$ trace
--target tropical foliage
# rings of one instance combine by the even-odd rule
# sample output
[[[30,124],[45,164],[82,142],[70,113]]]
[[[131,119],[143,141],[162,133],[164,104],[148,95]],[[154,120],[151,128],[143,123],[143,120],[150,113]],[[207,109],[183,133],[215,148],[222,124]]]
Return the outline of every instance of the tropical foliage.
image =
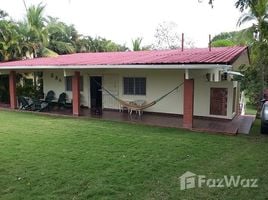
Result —
[[[250,95],[251,99],[255,99],[256,104],[261,97],[262,99],[262,92],[267,86],[267,72],[268,56],[267,58],[268,49],[268,45],[267,41],[268,37],[268,0],[240,0],[236,2],[236,6],[243,10],[248,7],[248,11],[243,13],[238,21],[238,25],[244,24],[249,22],[253,22],[251,28],[254,32],[254,37],[255,41],[251,47],[252,51],[251,55],[253,67],[249,68],[246,73],[248,75],[245,79],[247,86],[248,93],[253,93]],[[254,85],[247,81],[249,76],[255,80],[259,81],[253,81]],[[251,77],[254,73],[255,78]]]
[[[68,25],[56,18],[49,16],[48,17],[44,15],[45,5],[41,4],[29,6],[26,10],[26,15],[24,21],[13,21],[4,10],[0,10],[0,61],[6,61],[37,57],[56,56],[59,54],[67,54],[79,52],[97,52],[120,51],[125,51],[129,49],[124,45],[120,45],[110,40],[98,36],[94,38],[88,36],[84,36],[78,33],[78,32],[73,25]]]
[[[251,99],[256,99],[253,103],[257,104],[258,100],[262,98],[262,92],[267,86],[267,75],[268,53],[268,20],[268,0],[239,0],[235,5],[243,11],[247,8],[246,12],[243,13],[238,21],[238,26],[250,22],[252,22],[251,28],[253,32],[253,37],[255,40],[251,46],[251,53],[252,67],[247,69],[244,85],[248,84],[247,85],[247,90],[250,95]],[[255,82],[256,79],[260,81]],[[252,78],[251,82],[248,81]],[[254,75],[254,77],[251,76]]]
[[[212,42],[212,46],[218,47],[221,46],[230,46],[241,45],[252,46],[252,44],[254,43],[253,34],[254,32],[251,26],[250,28],[244,29],[240,31],[226,32],[221,33],[213,37]]]
[[[245,45],[249,46],[250,54],[251,66],[241,66],[240,69],[245,76],[241,81],[241,85],[242,89],[246,91],[248,97],[251,103],[257,105],[260,101],[258,100],[262,99],[263,94],[262,93],[264,89],[268,87],[268,68],[267,70],[268,62],[268,0],[238,0],[236,3],[236,7],[241,10],[242,14],[237,23],[237,26],[248,25],[248,28],[244,29],[240,31],[224,33],[215,36],[212,41],[212,46],[226,46],[241,45]]]
[[[135,40],[132,40],[132,45],[133,51],[141,51],[142,49],[141,45],[142,41],[142,38],[138,38],[140,37],[136,38]]]
[[[11,21],[1,20],[0,23],[0,59],[4,61],[7,61],[21,56],[22,50],[22,40],[21,40],[18,28],[19,28],[16,24]]]

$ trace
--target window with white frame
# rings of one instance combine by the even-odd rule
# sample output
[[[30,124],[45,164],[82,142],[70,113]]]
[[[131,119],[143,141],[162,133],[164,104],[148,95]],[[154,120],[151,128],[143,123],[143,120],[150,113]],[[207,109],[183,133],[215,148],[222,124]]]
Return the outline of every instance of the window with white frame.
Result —
[[[65,79],[65,87],[66,91],[72,91],[72,76],[66,76]],[[83,84],[84,86],[83,81],[83,76],[80,76],[80,91],[83,91]]]
[[[146,95],[146,78],[142,77],[124,77],[123,80],[124,95]]]

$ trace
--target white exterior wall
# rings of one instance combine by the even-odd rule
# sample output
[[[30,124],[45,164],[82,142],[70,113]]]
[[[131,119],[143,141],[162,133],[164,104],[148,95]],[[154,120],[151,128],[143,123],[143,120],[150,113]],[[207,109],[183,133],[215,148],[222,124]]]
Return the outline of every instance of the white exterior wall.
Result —
[[[183,78],[184,70],[159,70],[127,69],[118,69],[114,70],[110,69],[103,69],[101,70],[85,70],[81,71],[81,76],[83,76],[84,88],[83,92],[81,92],[81,103],[82,105],[90,107],[90,76],[102,76],[102,82],[104,87],[116,96],[124,100],[145,100],[147,104],[165,94],[169,91],[173,89],[178,85],[183,82]],[[145,110],[147,111],[154,112],[159,112],[177,114],[183,114],[183,86],[175,91],[155,105]],[[62,92],[66,92],[70,100],[72,97],[72,92],[65,91],[65,83],[64,74],[63,70],[59,71],[45,71],[43,76],[44,84],[44,91],[45,95],[49,90],[53,90],[56,94],[57,98]],[[123,95],[123,77],[146,77],[146,95]],[[104,91],[103,92],[103,108],[118,109],[119,105],[117,101]],[[68,76],[72,74],[72,72],[68,72]],[[57,75],[58,80],[54,79]],[[53,78],[51,77],[51,73],[53,73]]]
[[[64,92],[66,93],[69,99],[72,99],[72,92],[70,91],[66,91],[65,86],[65,82],[64,71],[62,70],[55,70],[51,71],[44,71],[43,76],[43,78],[44,84],[43,84],[45,96],[49,90],[53,90],[55,92],[57,99],[61,93]],[[84,80],[83,81],[84,86],[83,91],[80,92],[81,96],[81,105],[88,106],[89,88],[88,90],[89,80],[86,74],[82,72],[81,75],[81,77],[82,75]],[[70,76],[74,73],[71,72],[67,72],[67,75]],[[51,77],[51,75],[53,72],[53,77]],[[57,77],[59,79],[56,79],[56,75]]]
[[[114,91],[116,96],[117,94],[120,99],[127,100],[144,100],[149,103],[155,100],[165,94],[169,91],[175,88],[175,87],[183,82],[183,78],[184,72],[183,70],[139,70],[130,69],[126,70],[116,70],[115,74],[114,70],[107,70],[104,74],[104,80],[103,85],[110,91]],[[183,86],[159,102],[155,105],[145,110],[147,111],[154,112],[158,112],[178,114],[183,114]],[[123,95],[123,77],[146,77],[146,95]],[[104,92],[103,96],[104,108],[118,108],[118,103],[109,95]]]
[[[90,107],[90,76],[102,76],[102,80],[103,86],[116,96],[124,100],[145,100],[147,104],[154,100],[155,100],[174,88],[184,81],[184,70],[166,70],[154,69],[150,70],[140,69],[89,69],[87,70],[81,70],[81,76],[83,76],[84,89],[81,93],[81,105]],[[214,82],[208,82],[206,78],[206,74],[209,70],[189,70],[190,78],[194,78],[194,115],[197,116],[213,117],[231,119],[236,114],[232,113],[233,95],[233,88],[237,86],[237,82],[228,81]],[[154,112],[177,114],[183,114],[183,86],[178,89],[155,105],[145,110],[147,111]],[[228,88],[228,101],[227,116],[214,116],[209,114],[210,110],[210,88],[213,87]],[[65,90],[64,70],[58,70],[56,71],[45,71],[43,76],[44,80],[44,90],[45,94],[50,90],[54,90],[57,98],[63,91],[64,93],[65,91],[70,99],[72,98],[72,92],[66,92]],[[123,77],[146,77],[146,95],[123,95]],[[119,105],[117,101],[113,99],[110,95],[103,91],[103,108],[118,109]],[[72,75],[73,71],[67,71],[67,75]],[[54,79],[57,75],[58,80]],[[53,73],[53,78],[51,77],[51,73]]]
[[[195,70],[190,72],[190,77],[195,79],[194,80],[194,115],[197,116],[213,117],[218,118],[231,119],[237,114],[232,112],[233,100],[233,88],[238,86],[236,81],[229,81],[211,82],[207,81],[206,76],[207,71],[205,70]],[[228,89],[227,110],[227,116],[214,115],[210,115],[210,89],[212,88],[226,88]]]

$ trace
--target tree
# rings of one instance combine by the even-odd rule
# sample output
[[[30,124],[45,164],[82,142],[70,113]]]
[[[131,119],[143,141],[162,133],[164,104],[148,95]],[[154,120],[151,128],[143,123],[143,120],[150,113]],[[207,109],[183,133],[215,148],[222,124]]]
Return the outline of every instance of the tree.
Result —
[[[8,17],[8,13],[7,13],[4,11],[0,9],[0,20],[2,19],[6,19],[4,18]]]
[[[242,12],[249,7],[255,6],[253,5],[256,4],[258,0],[237,0],[237,2],[235,4],[236,8],[239,8],[241,12]]]
[[[223,32],[213,37],[212,42],[212,46],[216,47],[223,46],[230,46],[241,45],[252,46],[254,40],[252,36],[254,31],[253,30],[251,27],[250,28],[244,29],[240,31],[227,32]]]
[[[30,42],[35,44],[34,47],[34,55],[35,57],[42,56],[42,52],[44,48],[48,45],[48,31],[46,27],[46,19],[44,16],[44,12],[45,6],[40,3],[36,6],[32,5],[27,9],[26,20],[27,18],[26,23],[28,27],[28,34],[29,40]]]
[[[223,39],[221,40],[217,40],[211,43],[211,46],[214,47],[222,47],[235,46],[235,43],[232,41],[227,39]]]
[[[154,37],[155,37],[155,41],[154,48],[157,49],[175,49],[180,47],[180,45],[181,41],[178,33],[176,32],[177,24],[173,22],[162,22],[157,26],[156,31]]]
[[[137,37],[139,38],[137,38],[133,40],[132,41],[132,50],[135,51],[141,51],[142,49],[141,45],[142,41],[143,38]]]
[[[110,40],[100,37],[93,38],[89,36],[84,36],[78,33],[78,32],[73,25],[68,25],[60,21],[56,18],[50,17],[45,17],[44,14],[45,6],[40,3],[37,6],[33,5],[27,8],[25,4],[26,16],[24,20],[18,22],[11,20],[6,12],[0,9],[0,61],[5,60],[3,61],[15,60],[24,58],[41,57],[56,56],[59,54],[66,54],[80,52],[99,52],[120,51],[124,51],[128,50],[127,46],[118,44]]]
[[[21,53],[22,49],[20,43],[20,36],[17,30],[18,30],[18,28],[14,22],[5,20],[0,20],[0,59],[4,61],[13,60],[17,58],[17,57],[21,57]]]
[[[121,45],[117,44],[114,42],[101,37],[91,38],[93,37],[88,36],[87,38],[90,49],[90,52],[108,52],[121,51],[125,51],[129,49],[124,45]]]
[[[77,40],[75,44],[76,46],[76,52],[81,53],[90,52],[91,48],[91,44],[92,38],[88,36],[82,36],[78,41]]]
[[[69,26],[65,23],[61,22],[56,18],[50,17],[48,17],[47,23],[47,27],[49,40],[48,49],[52,50],[58,54],[67,54],[74,53],[76,52],[75,43],[77,39],[76,37],[74,42],[72,39],[73,39],[73,32],[77,32],[73,26],[74,25]]]
[[[250,81],[242,81],[242,85],[243,84],[247,86],[247,92],[251,97],[262,95],[264,89],[267,85],[267,71],[266,67],[268,64],[268,45],[267,41],[268,37],[268,22],[267,24],[268,16],[268,0],[238,0],[236,3],[236,7],[243,11],[247,8],[250,10],[242,15],[238,21],[238,25],[241,25],[245,23],[251,21],[255,23],[250,27],[254,32],[255,39],[256,39],[252,45],[251,50],[251,57],[253,68],[247,71],[245,79],[246,80],[250,78],[256,79],[257,77],[262,81],[257,82],[260,84],[255,84],[254,81],[248,82]],[[254,74],[255,78],[251,75]],[[261,98],[263,97],[258,97]]]
[[[0,61],[2,60],[4,61],[15,60],[23,58],[27,52],[33,49],[31,45],[27,40],[28,36],[28,33],[25,26],[22,26],[22,23],[20,23],[16,22],[9,18],[9,15],[4,11],[0,10]]]
[[[177,32],[176,27],[177,29],[177,24],[173,22],[162,22],[157,26],[156,31],[154,37],[155,37],[155,41],[153,45],[152,46],[153,49],[176,49],[181,47],[181,41],[180,34]],[[185,39],[184,44],[184,46],[190,48],[194,47],[194,42],[193,42],[189,39]],[[151,48],[151,46],[147,47],[150,48]]]
[[[253,4],[254,1],[252,0],[253,1],[248,1],[250,7],[249,12],[243,14],[239,19],[237,25],[239,26],[247,22],[253,21],[257,24],[253,24],[253,28],[255,28],[255,32],[256,32],[258,36],[258,40],[263,43],[263,39],[265,36],[267,24],[268,16],[268,0],[261,0],[255,1],[257,2]]]

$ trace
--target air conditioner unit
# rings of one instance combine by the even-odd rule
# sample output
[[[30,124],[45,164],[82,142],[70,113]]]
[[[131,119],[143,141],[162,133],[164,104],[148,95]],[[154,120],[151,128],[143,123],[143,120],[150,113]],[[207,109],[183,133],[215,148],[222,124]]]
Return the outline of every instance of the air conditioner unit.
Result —
[[[206,77],[208,81],[213,82],[220,82],[221,80],[221,74],[219,70],[211,70],[210,72],[206,74]]]

